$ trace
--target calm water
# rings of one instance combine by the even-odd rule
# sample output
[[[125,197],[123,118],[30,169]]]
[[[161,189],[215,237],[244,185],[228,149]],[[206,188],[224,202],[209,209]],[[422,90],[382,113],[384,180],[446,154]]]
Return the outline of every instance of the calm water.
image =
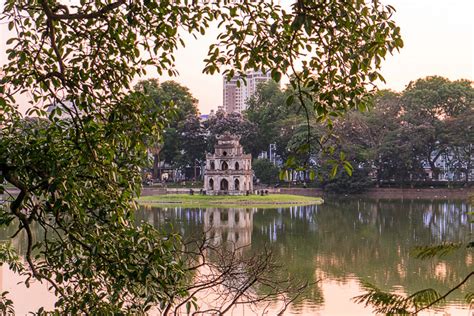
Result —
[[[433,287],[442,293],[463,279],[472,269],[473,259],[472,252],[462,250],[440,260],[419,260],[410,256],[410,250],[416,245],[426,245],[447,241],[463,241],[469,238],[473,227],[466,214],[471,210],[468,205],[460,201],[380,200],[362,200],[356,199],[334,200],[329,199],[323,205],[273,209],[212,209],[156,208],[141,210],[139,218],[156,226],[165,226],[169,223],[185,237],[213,228],[216,240],[235,242],[239,246],[250,244],[251,251],[257,252],[267,245],[272,249],[288,274],[293,277],[313,282],[323,280],[306,292],[302,301],[295,304],[289,312],[297,314],[346,315],[371,315],[371,310],[353,302],[351,298],[361,294],[360,281],[368,281],[386,290],[411,293],[424,288]],[[462,303],[467,287],[454,294],[447,303],[447,311],[452,315],[470,315],[469,308]],[[445,314],[432,311],[426,314]]]
[[[471,207],[461,201],[367,200],[354,199],[336,200],[327,199],[324,205],[274,209],[243,208],[239,209],[209,209],[161,208],[143,209],[137,215],[138,219],[159,227],[167,227],[171,225],[185,237],[195,235],[211,229],[216,242],[231,241],[238,245],[249,245],[247,252],[259,252],[264,246],[271,248],[283,266],[281,271],[293,277],[313,282],[320,280],[315,286],[307,290],[302,299],[291,307],[287,314],[324,315],[372,315],[371,309],[352,302],[351,297],[361,294],[360,281],[369,281],[386,290],[394,290],[400,293],[413,292],[430,286],[444,293],[473,269],[473,253],[463,249],[443,259],[429,260],[419,260],[410,256],[410,250],[417,245],[425,245],[447,241],[464,241],[469,239],[473,227],[466,216]],[[472,281],[462,290],[452,295],[446,305],[445,311],[429,311],[423,315],[471,315],[472,311],[462,303],[466,292],[472,289]],[[32,299],[18,307],[18,314],[23,316],[29,308],[35,308],[40,304],[50,306],[54,298],[45,290],[45,286],[37,284],[28,296]],[[10,291],[14,299],[24,297],[26,290],[14,285],[18,280],[3,266],[0,280],[2,289]],[[232,315],[253,315],[249,310],[237,310]]]

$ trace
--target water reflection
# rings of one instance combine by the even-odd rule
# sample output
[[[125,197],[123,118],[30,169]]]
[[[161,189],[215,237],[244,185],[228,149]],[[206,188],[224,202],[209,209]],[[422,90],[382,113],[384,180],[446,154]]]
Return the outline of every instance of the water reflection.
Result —
[[[242,255],[261,251],[265,247],[270,247],[282,266],[280,275],[315,282],[322,279],[308,290],[299,301],[294,304],[287,314],[326,315],[371,315],[371,310],[351,302],[350,298],[360,294],[359,281],[367,280],[387,290],[411,293],[423,288],[432,287],[443,293],[472,271],[473,253],[466,248],[445,258],[432,260],[418,260],[409,255],[415,245],[425,245],[447,241],[465,241],[471,237],[472,229],[467,213],[472,211],[470,206],[461,201],[385,200],[346,199],[326,201],[324,205],[268,209],[244,208],[221,209],[217,208],[200,209],[174,208],[143,208],[137,214],[137,221],[143,221],[167,230],[173,230],[188,238],[204,233],[216,245],[229,244],[238,249]],[[461,303],[465,293],[472,289],[472,283],[450,296],[448,309],[450,315],[468,315],[467,307]],[[14,288],[14,277],[4,266],[0,276],[1,290],[7,290],[17,297],[26,297],[25,291]],[[33,294],[38,301],[52,302],[51,293],[38,291]],[[0,230],[1,239],[6,239],[14,233],[16,227]],[[20,252],[26,243],[23,235],[13,241]],[[252,315],[243,309],[238,315]],[[27,309],[29,305],[15,305]]]
[[[359,280],[367,280],[387,290],[394,289],[403,292],[413,292],[423,288],[433,287],[442,293],[458,282],[472,270],[473,254],[465,248],[443,259],[419,260],[409,255],[414,246],[450,241],[466,241],[473,229],[467,215],[471,206],[459,201],[375,200],[348,199],[327,202],[319,206],[299,206],[290,208],[268,209],[185,209],[181,208],[144,210],[139,214],[143,219],[152,217],[156,226],[171,225],[185,236],[206,231],[216,244],[229,241],[239,246],[251,244],[250,251],[257,252],[267,246],[271,247],[283,266],[282,272],[289,276],[314,282],[324,279],[305,294],[302,300],[294,305],[295,312],[309,307],[327,311],[332,300],[325,289],[336,286],[351,292],[352,296],[360,294],[358,284]],[[467,288],[452,295],[449,304],[460,306]],[[360,308],[353,304],[354,314]]]

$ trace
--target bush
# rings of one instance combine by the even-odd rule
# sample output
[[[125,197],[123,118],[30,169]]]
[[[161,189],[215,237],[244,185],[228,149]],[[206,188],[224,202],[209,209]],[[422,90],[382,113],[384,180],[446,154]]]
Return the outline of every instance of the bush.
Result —
[[[372,182],[368,174],[368,171],[363,169],[354,169],[351,177],[344,171],[339,172],[335,177],[326,181],[323,181],[322,186],[323,190],[327,192],[334,193],[352,194],[363,193],[372,186]]]

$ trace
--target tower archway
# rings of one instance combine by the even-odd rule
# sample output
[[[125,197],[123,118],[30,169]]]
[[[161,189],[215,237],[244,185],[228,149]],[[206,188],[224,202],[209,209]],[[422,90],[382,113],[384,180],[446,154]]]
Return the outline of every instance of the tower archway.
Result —
[[[220,190],[223,191],[228,191],[229,187],[229,183],[228,183],[227,179],[222,179],[220,185]]]
[[[229,169],[228,164],[226,161],[223,161],[221,165],[221,170],[227,170]]]

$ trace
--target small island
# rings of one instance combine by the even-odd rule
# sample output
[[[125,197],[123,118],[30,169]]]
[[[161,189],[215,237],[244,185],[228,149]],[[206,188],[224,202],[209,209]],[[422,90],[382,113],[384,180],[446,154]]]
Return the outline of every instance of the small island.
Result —
[[[190,194],[170,194],[147,196],[143,196],[138,199],[139,204],[153,206],[173,206],[196,207],[223,207],[230,208],[254,206],[260,208],[287,207],[298,205],[309,205],[320,204],[324,201],[321,198],[286,194],[269,195],[268,190],[254,191],[261,194],[254,194],[252,177],[253,173],[251,163],[253,157],[249,154],[244,153],[242,145],[240,143],[240,137],[227,132],[217,138],[217,143],[214,149],[214,153],[207,153],[204,178],[204,187],[199,194],[194,194],[194,190],[190,189]]]
[[[193,207],[245,207],[252,206],[260,208],[288,207],[298,205],[307,205],[322,204],[324,199],[318,197],[294,195],[286,194],[260,195],[248,195],[250,196],[240,195],[236,196],[224,195],[215,196],[201,195],[171,194],[167,194],[165,195],[143,196],[138,199],[138,204],[143,205],[162,207],[170,206]]]

